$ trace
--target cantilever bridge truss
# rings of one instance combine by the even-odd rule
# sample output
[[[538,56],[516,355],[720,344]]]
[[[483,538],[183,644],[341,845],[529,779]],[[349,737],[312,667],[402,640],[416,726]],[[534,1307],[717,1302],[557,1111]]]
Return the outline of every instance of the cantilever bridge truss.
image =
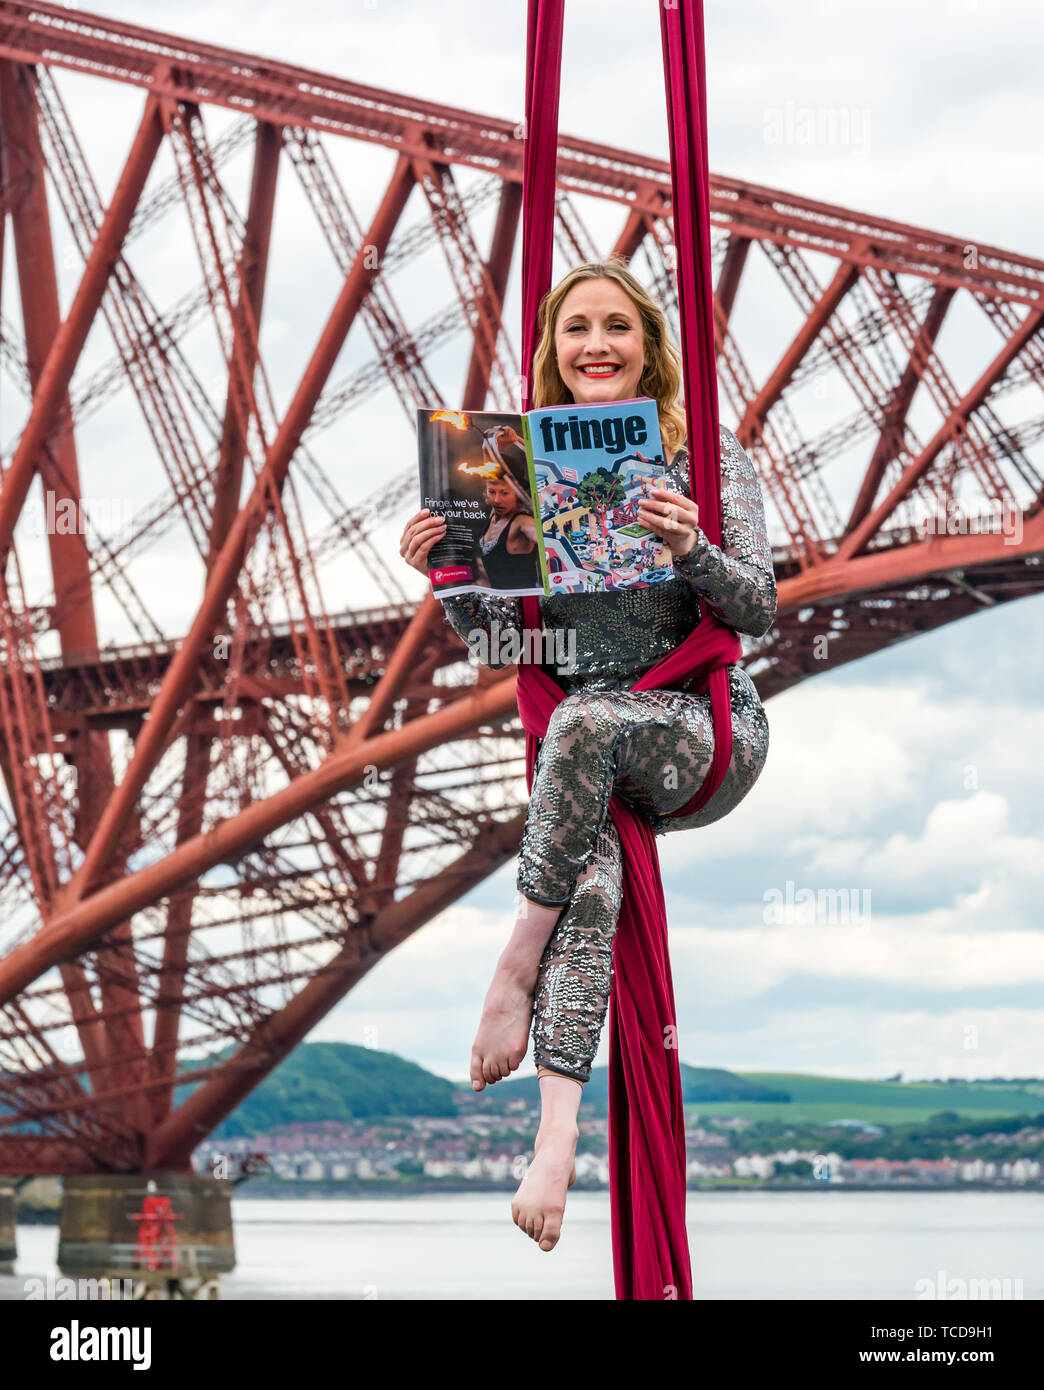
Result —
[[[397,553],[397,534],[416,505],[411,433],[417,405],[517,410],[520,379],[508,302],[521,206],[522,131],[517,124],[48,5],[0,0],[0,950],[0,1173],[82,1173],[187,1167],[193,1148],[386,953],[516,853],[526,793],[512,672],[477,668]],[[756,459],[771,517],[780,603],[772,632],[745,645],[744,660],[765,698],[812,675],[969,614],[1041,590],[1044,262],[717,176],[712,197],[721,413]],[[669,167],[662,161],[566,137],[558,152],[557,241],[561,264],[621,254],[675,315]],[[98,105],[125,113],[122,148],[95,148]],[[90,510],[131,495],[133,521],[107,531]]]

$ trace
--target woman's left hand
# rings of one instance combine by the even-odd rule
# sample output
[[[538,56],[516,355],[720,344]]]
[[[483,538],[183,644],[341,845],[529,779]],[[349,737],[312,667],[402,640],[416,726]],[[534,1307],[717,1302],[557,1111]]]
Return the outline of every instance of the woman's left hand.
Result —
[[[680,557],[688,553],[696,546],[698,529],[698,505],[690,498],[662,487],[656,487],[651,490],[651,499],[640,502],[637,514],[639,521],[660,536],[670,548],[673,557]]]

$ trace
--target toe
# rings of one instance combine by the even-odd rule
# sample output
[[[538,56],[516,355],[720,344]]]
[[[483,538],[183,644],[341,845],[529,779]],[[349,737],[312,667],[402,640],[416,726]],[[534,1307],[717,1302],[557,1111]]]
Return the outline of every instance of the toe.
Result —
[[[543,1224],[539,1240],[539,1247],[543,1250],[548,1251],[554,1248],[558,1241],[560,1233],[560,1220],[556,1219],[554,1215],[549,1215]]]

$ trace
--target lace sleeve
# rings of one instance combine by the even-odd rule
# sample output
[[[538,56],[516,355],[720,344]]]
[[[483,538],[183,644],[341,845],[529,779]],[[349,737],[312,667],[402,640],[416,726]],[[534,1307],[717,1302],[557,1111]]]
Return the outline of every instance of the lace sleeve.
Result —
[[[732,431],[720,427],[721,456],[722,547],[715,546],[699,527],[696,545],[688,555],[674,559],[675,573],[689,581],[690,585],[724,622],[739,632],[759,637],[768,632],[774,620],[777,606],[777,592],[770,544],[768,539],[761,487],[753,461]],[[671,481],[664,482],[668,488],[690,495],[687,452],[678,452],[670,466]]]
[[[493,669],[503,669],[513,662],[489,659],[503,652],[503,642],[509,631],[517,631],[520,645],[514,650],[521,650],[522,619],[520,599],[508,596],[474,591],[441,599],[446,619],[479,661]]]

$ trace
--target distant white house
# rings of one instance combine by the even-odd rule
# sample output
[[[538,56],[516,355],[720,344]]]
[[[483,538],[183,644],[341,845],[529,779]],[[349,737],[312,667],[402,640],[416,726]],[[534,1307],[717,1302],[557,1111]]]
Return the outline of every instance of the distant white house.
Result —
[[[752,1155],[740,1155],[733,1162],[733,1173],[739,1177],[771,1178],[775,1172],[775,1163],[773,1158],[768,1156],[756,1154]]]

